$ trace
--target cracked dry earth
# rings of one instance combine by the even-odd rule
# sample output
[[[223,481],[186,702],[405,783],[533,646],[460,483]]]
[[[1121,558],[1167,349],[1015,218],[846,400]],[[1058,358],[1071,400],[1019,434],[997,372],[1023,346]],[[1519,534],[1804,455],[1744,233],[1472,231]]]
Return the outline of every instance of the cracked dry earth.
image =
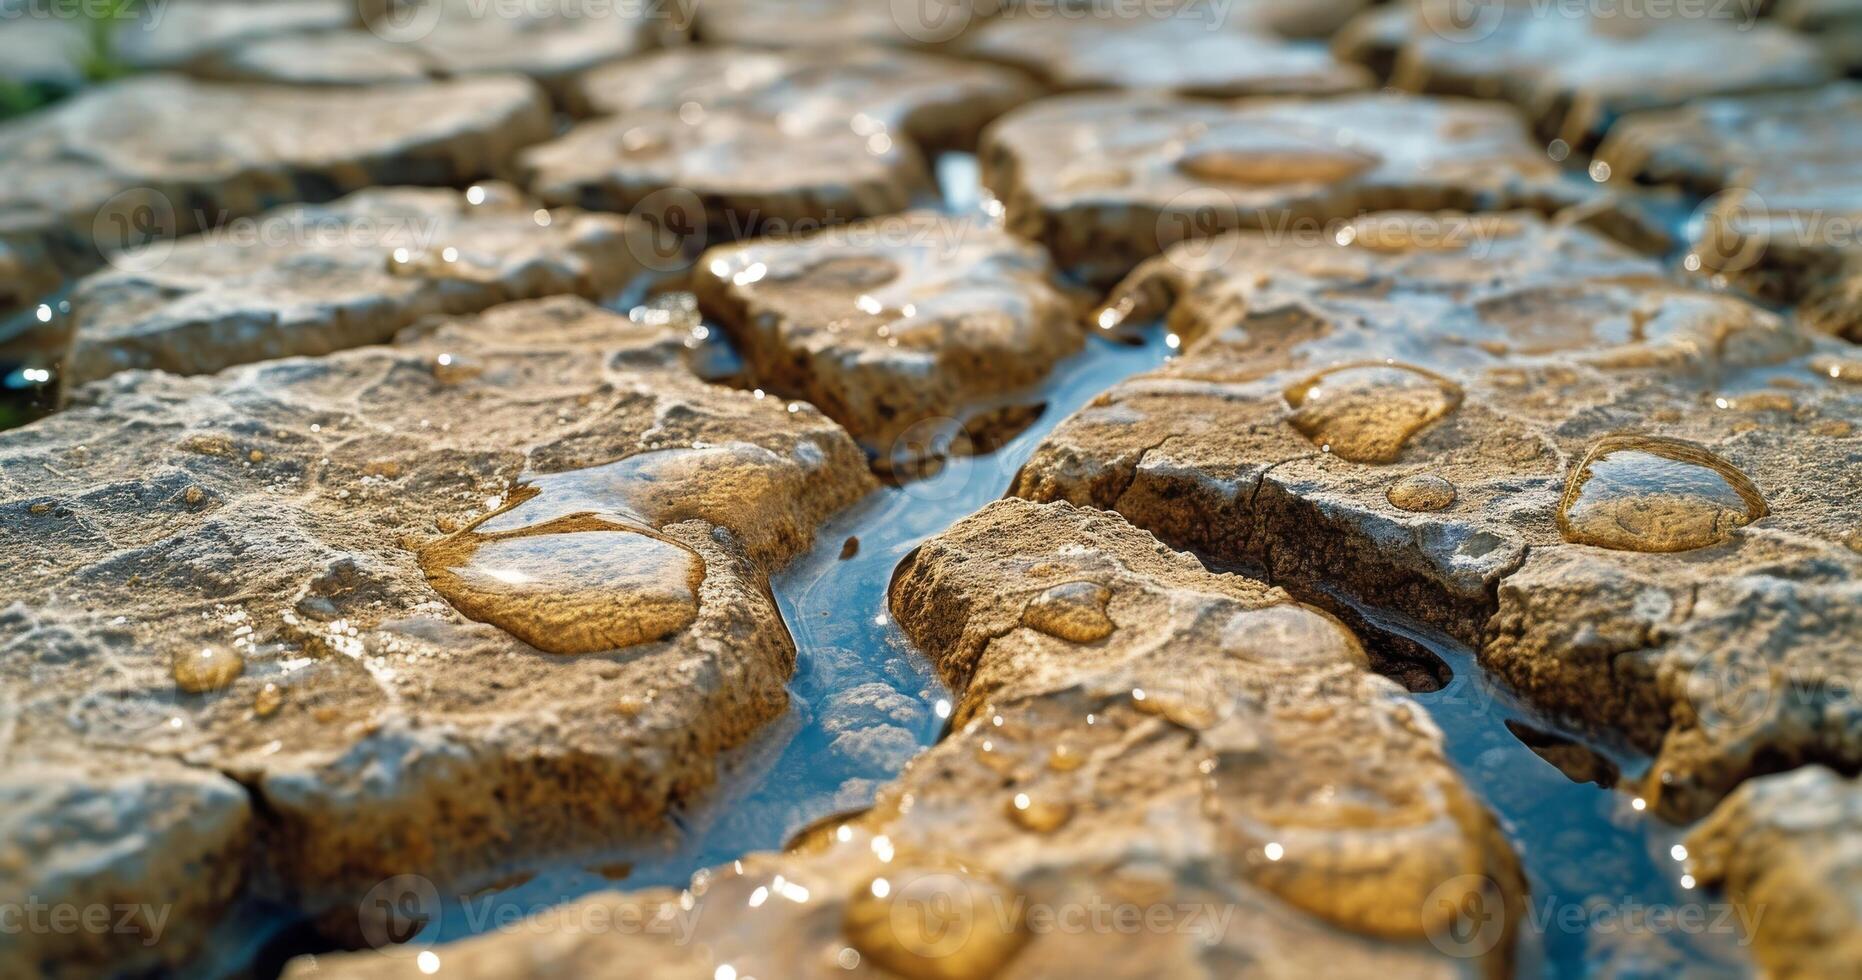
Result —
[[[1471,25],[1434,2],[1237,2],[1228,21],[1185,3],[1126,19],[979,0],[928,26],[878,4],[717,0],[672,17],[506,18],[447,2],[417,37],[322,0],[175,0],[174,25],[136,24],[131,75],[0,125],[0,338],[55,411],[0,436],[0,912],[108,910],[113,928],[0,927],[0,974],[23,975],[882,977],[1852,975],[1862,970],[1862,708],[1861,276],[1852,239],[1855,90],[1840,80],[1842,4],[1779,4],[1764,20],[1576,18],[1549,5],[1494,3]],[[75,84],[45,46],[60,24],[0,18],[0,78]],[[110,236],[111,219],[154,209],[154,234]]]

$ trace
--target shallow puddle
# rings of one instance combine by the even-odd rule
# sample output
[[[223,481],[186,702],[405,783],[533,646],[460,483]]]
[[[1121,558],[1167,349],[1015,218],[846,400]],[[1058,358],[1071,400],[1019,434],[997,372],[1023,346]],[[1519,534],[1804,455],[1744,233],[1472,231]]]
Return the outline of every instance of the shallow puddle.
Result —
[[[1453,679],[1439,690],[1415,695],[1444,734],[1450,759],[1493,812],[1527,875],[1529,886],[1518,977],[1750,976],[1752,971],[1734,905],[1717,894],[1696,891],[1685,870],[1684,830],[1654,818],[1632,788],[1649,763],[1640,753],[1601,745],[1569,730],[1519,700],[1476,664],[1473,651],[1435,632],[1385,613],[1354,606],[1372,628],[1424,646],[1452,669]]]

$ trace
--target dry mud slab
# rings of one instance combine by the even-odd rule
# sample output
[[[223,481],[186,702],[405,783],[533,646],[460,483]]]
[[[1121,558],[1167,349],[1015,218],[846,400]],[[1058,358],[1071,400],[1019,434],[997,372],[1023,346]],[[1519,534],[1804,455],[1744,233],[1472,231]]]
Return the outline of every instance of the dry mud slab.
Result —
[[[1679,186],[1707,198],[1688,265],[1771,301],[1802,304],[1800,314],[1809,324],[1862,343],[1862,85],[1846,81],[1817,91],[1704,101],[1676,110],[1634,114],[1623,121],[1599,150],[1598,157],[1617,179]]]
[[[544,858],[591,852],[656,832],[669,809],[693,801],[713,783],[718,756],[782,713],[795,650],[766,585],[767,571],[809,546],[815,525],[873,487],[862,453],[840,429],[812,410],[701,383],[684,368],[680,339],[569,298],[503,306],[476,318],[432,322],[393,345],[263,363],[199,378],[129,371],[80,390],[81,406],[0,437],[0,530],[13,558],[0,598],[8,638],[0,656],[0,699],[11,712],[1,798],[23,801],[1,822],[1,867],[9,891],[54,903],[177,903],[158,947],[138,933],[9,937],[0,957],[17,974],[42,961],[124,969],[184,961],[235,894],[268,896],[357,930],[357,900],[385,878],[412,873],[467,890]]]
[[[1254,233],[1178,249],[1137,271],[1099,315],[1103,325],[1169,310],[1169,324],[1190,342],[1172,365],[1117,386],[1060,427],[1019,474],[1014,493],[1117,510],[1178,548],[1265,567],[1275,582],[1354,593],[1444,630],[1477,648],[1485,666],[1546,708],[1625,735],[1657,757],[1642,792],[1668,817],[1697,817],[1747,776],[1818,760],[1849,768],[1862,762],[1862,726],[1851,690],[1862,634],[1862,496],[1854,492],[1862,403],[1850,350],[1736,298],[1665,281],[1651,265],[1581,229],[1511,216],[1381,215],[1359,221],[1334,241],[1297,247]]]
[[[473,313],[504,302],[566,294],[598,299],[620,292],[643,270],[637,255],[651,255],[652,239],[641,226],[619,216],[586,214],[573,209],[543,210],[506,184],[482,184],[467,190],[400,188],[363,191],[322,207],[293,205],[266,213],[251,222],[113,257],[115,267],[80,280],[70,296],[77,328],[66,364],[67,380],[77,384],[130,368],[153,368],[180,374],[208,373],[242,363],[293,355],[313,355],[390,340],[397,331],[428,315]]]
[[[1134,89],[1169,91],[1191,96],[1232,97],[1262,95],[1327,95],[1371,87],[1371,74],[1361,66],[1341,64],[1322,48],[1291,43],[1271,34],[1255,33],[1194,17],[1127,19],[1103,15],[1063,19],[1007,17],[990,22],[967,37],[959,49],[964,56],[998,62],[1026,70],[1061,90]]]
[[[1069,96],[1047,99],[1012,112],[987,130],[981,152],[985,184],[1002,200],[1009,230],[1046,245],[1059,265],[1096,284],[1109,285],[1140,262],[1174,244],[1241,228],[1330,235],[1329,223],[1384,208],[1499,210],[1525,207],[1545,211],[1597,197],[1564,180],[1509,107],[1470,101],[1377,93],[1320,100],[1262,99],[1215,103],[1150,94]]]
[[[522,156],[530,188],[546,202],[639,213],[670,236],[698,246],[761,234],[796,234],[838,223],[902,211],[934,194],[922,151],[972,144],[984,123],[1035,94],[1031,81],[1007,69],[869,47],[796,51],[691,48],[654,53],[589,73],[578,85],[577,103],[601,116]]]
[[[569,104],[575,78],[591,68],[631,56],[657,45],[675,27],[679,12],[670,5],[661,11],[629,3],[580,7],[572,17],[558,6],[512,5],[494,0],[448,0],[420,5],[395,18],[377,18],[371,27],[289,33],[222,48],[189,64],[191,74],[220,79],[304,85],[360,85],[491,74],[522,74],[542,84],[559,104]]]
[[[1470,4],[1462,0],[1417,0],[1407,6],[1367,13],[1368,23],[1352,26],[1334,47],[1342,56],[1373,65],[1389,62],[1391,85],[1415,92],[1506,99],[1520,106],[1545,137],[1561,139],[1573,150],[1589,150],[1623,112],[1679,105],[1703,97],[1816,86],[1835,74],[1811,39],[1769,23],[1739,21],[1739,5],[1705,5],[1696,12],[1676,7],[1601,16],[1535,0],[1502,0]]]
[[[1014,397],[1040,380],[1056,362],[1084,346],[1077,305],[1053,285],[1054,271],[1044,252],[984,220],[919,211],[873,222],[859,222],[800,239],[761,239],[710,249],[693,274],[700,307],[724,327],[746,359],[756,382],[786,397],[803,398],[846,427],[885,468],[898,468],[939,452],[936,440],[958,429],[980,444],[996,444],[1027,421],[1029,413]]]
[[[546,138],[551,129],[547,102],[533,84],[521,78],[496,77],[432,84],[332,91],[200,83],[173,76],[149,74],[99,87],[37,114],[0,126],[0,165],[9,177],[0,187],[0,238],[45,250],[68,274],[89,271],[100,263],[99,251],[186,235],[293,201],[330,199],[350,191],[381,184],[455,184],[495,174],[521,146]]]
[[[882,791],[870,812],[803,831],[784,854],[761,854],[695,877],[689,889],[593,897],[563,913],[562,922],[618,914],[661,927],[485,936],[437,950],[448,976],[576,972],[622,961],[654,976],[830,976],[858,968],[910,978],[1243,974],[1263,963],[1316,976],[1506,976],[1523,895],[1515,863],[1493,822],[1443,755],[1440,732],[1396,684],[1369,671],[1360,642],[1335,620],[1251,579],[1212,573],[1111,513],[1000,500],[928,542],[899,568],[890,595],[892,613],[957,694],[952,733]],[[321,959],[320,968],[357,976],[403,975],[413,949]],[[1083,927],[1092,915],[1140,916],[1142,928]],[[1450,935],[1461,911],[1479,915],[1485,928]]]
[[[1806,767],[1790,773],[1749,780],[1688,839],[1691,871],[1707,886],[1719,885],[1757,920],[1752,935],[1755,958],[1770,976],[1812,978],[1856,975],[1862,968],[1862,860],[1854,844],[1862,829],[1862,795],[1853,779],[1845,779],[1822,767]]]

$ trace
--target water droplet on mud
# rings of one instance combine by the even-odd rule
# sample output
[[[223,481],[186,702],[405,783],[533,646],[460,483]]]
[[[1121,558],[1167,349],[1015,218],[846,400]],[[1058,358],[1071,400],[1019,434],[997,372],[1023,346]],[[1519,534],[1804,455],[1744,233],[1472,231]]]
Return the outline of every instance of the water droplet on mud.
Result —
[[[846,905],[842,926],[849,943],[871,962],[908,980],[948,980],[992,976],[1020,950],[1028,938],[1019,913],[1021,898],[1011,888],[978,873],[933,867],[892,869],[857,890]]]
[[[280,710],[283,700],[283,691],[275,684],[266,682],[255,696],[254,703],[254,714],[260,718],[267,718],[275,714]]]
[[[209,646],[195,649],[177,650],[172,657],[172,676],[178,688],[187,693],[205,693],[222,689],[231,684],[243,671],[244,663],[242,655],[235,649]]]
[[[1295,410],[1289,422],[1313,443],[1350,462],[1385,463],[1395,461],[1410,438],[1425,427],[1458,408],[1464,396],[1459,386],[1436,373],[1412,366],[1390,363],[1365,363],[1336,367],[1317,373],[1285,390],[1285,400]]]
[[[1065,825],[1072,817],[1074,810],[1073,805],[1065,801],[1032,796],[1027,793],[1017,793],[1009,800],[1006,808],[1008,815],[1015,824],[1023,829],[1042,834],[1051,833]]]
[[[1048,758],[1047,767],[1051,770],[1062,772],[1070,772],[1078,769],[1085,761],[1084,754],[1063,744],[1054,746]]]
[[[430,585],[467,617],[499,627],[538,649],[562,655],[614,650],[663,639],[689,626],[698,616],[698,591],[705,575],[703,560],[692,550],[641,527],[629,527],[581,516],[502,536],[469,531],[436,542],[421,550],[420,559]]]
[[[1350,179],[1378,166],[1381,161],[1376,156],[1347,148],[1306,145],[1290,141],[1282,145],[1267,144],[1239,147],[1215,147],[1194,151],[1184,156],[1178,163],[1179,171],[1200,180],[1252,187],[1292,184],[1330,184]]]
[[[1450,481],[1434,475],[1416,474],[1395,481],[1386,489],[1386,499],[1393,506],[1403,510],[1415,512],[1431,512],[1443,510],[1452,505],[1456,499],[1457,489]]]
[[[1566,541],[1613,549],[1649,552],[1674,552],[1704,547],[1726,541],[1734,530],[1768,514],[1767,506],[1756,486],[1736,467],[1703,447],[1677,440],[1638,436],[1612,436],[1597,442],[1571,474],[1560,503],[1556,522]]]
[[[782,456],[754,444],[735,443],[699,448],[676,448],[639,452],[610,463],[562,472],[527,477],[527,495],[518,505],[486,520],[478,529],[485,532],[513,531],[537,526],[574,514],[592,514],[624,523],[661,527],[696,517],[729,528],[753,540],[780,527],[781,495],[776,492],[778,480],[803,478]]]
[[[1369,657],[1354,633],[1327,612],[1296,603],[1286,603],[1235,613],[1224,626],[1220,638],[1221,649],[1231,657],[1259,663],[1294,663],[1318,665],[1343,662],[1369,667]]]
[[[1028,602],[1021,616],[1021,624],[1046,634],[1075,643],[1091,643],[1103,639],[1114,631],[1115,625],[1104,611],[1112,593],[1105,587],[1092,582],[1076,581],[1053,586]]]

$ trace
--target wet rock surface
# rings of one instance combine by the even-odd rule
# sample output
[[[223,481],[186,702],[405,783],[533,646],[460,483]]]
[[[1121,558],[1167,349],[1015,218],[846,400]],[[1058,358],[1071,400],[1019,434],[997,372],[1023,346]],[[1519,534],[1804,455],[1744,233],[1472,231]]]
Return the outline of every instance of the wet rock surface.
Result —
[[[164,75],[148,75],[101,86],[44,112],[0,126],[0,161],[10,178],[0,190],[0,236],[44,249],[67,272],[85,272],[99,264],[99,252],[192,232],[291,201],[325,199],[373,185],[459,183],[495,173],[519,147],[547,136],[550,123],[543,95],[521,78],[488,78],[436,84],[327,92],[286,88],[210,85]]]
[[[1055,88],[1069,90],[1112,88],[1165,90],[1187,95],[1226,97],[1257,95],[1323,95],[1368,88],[1373,80],[1362,67],[1340,64],[1321,48],[1290,43],[1272,35],[1247,32],[1194,17],[1152,18],[1135,21],[1102,16],[1054,20],[1008,17],[987,24],[967,37],[960,50],[967,56],[1001,62],[1028,70]]]
[[[1504,99],[1519,105],[1546,137],[1562,140],[1569,151],[1592,148],[1618,116],[1627,111],[1672,106],[1711,96],[1815,86],[1834,76],[1812,40],[1772,24],[1747,22],[1747,7],[1704,5],[1591,12],[1577,6],[1546,5],[1520,0],[1466,4],[1451,0],[1415,0],[1404,14],[1377,10],[1365,16],[1375,19],[1340,48],[1372,62],[1391,61],[1391,85],[1412,91]]]
[[[1013,397],[1040,380],[1056,361],[1079,350],[1084,340],[1076,303],[1053,286],[1054,271],[1043,252],[982,220],[921,211],[874,223],[858,223],[795,240],[765,239],[714,248],[700,262],[693,280],[701,308],[727,330],[748,361],[755,382],[782,396],[806,399],[848,428],[886,468],[908,465],[949,448],[935,444],[960,432],[978,444],[999,443],[1028,413],[1014,411]]]
[[[0,691],[11,710],[10,767],[64,767],[36,796],[26,819],[4,821],[6,853],[105,853],[114,864],[92,879],[70,876],[57,861],[6,865],[28,891],[86,901],[179,901],[158,955],[184,957],[234,888],[356,926],[357,899],[383,879],[411,873],[467,889],[548,856],[595,851],[658,832],[665,815],[711,787],[719,755],[783,712],[795,651],[765,584],[768,570],[808,547],[816,524],[872,487],[858,448],[820,414],[697,382],[684,367],[679,339],[572,299],[503,306],[481,317],[430,322],[391,346],[269,362],[198,379],[131,371],[79,390],[78,407],[0,438],[0,523],[14,560],[0,599],[10,623]],[[115,829],[88,816],[98,796],[162,800],[157,816]],[[147,758],[144,780],[122,785],[103,759]]]
[[[1531,144],[1517,116],[1504,107],[1463,100],[1380,94],[1318,100],[1267,99],[1218,104],[1139,94],[1070,96],[1048,99],[1011,113],[990,129],[981,152],[985,181],[1005,205],[1009,230],[1046,245],[1060,265],[1093,283],[1109,285],[1139,262],[1174,244],[1243,227],[1304,234],[1325,233],[1327,224],[1376,208],[1551,209],[1583,199],[1582,190],[1560,180],[1556,166]]]
[[[1395,684],[1368,672],[1358,640],[1333,619],[1250,579],[1211,573],[1111,514],[1011,500],[995,503],[929,543],[902,566],[891,595],[900,622],[958,692],[953,734],[915,761],[866,814],[805,831],[784,855],[759,855],[696,877],[688,891],[593,897],[571,914],[624,911],[662,927],[528,942],[521,936],[484,937],[440,952],[447,972],[482,977],[517,968],[555,972],[624,957],[670,975],[822,975],[857,970],[910,977],[1037,976],[1089,968],[1115,974],[1227,974],[1269,961],[1337,975],[1468,976],[1507,969],[1519,893],[1513,861],[1485,813],[1441,755],[1439,732]],[[1047,590],[1078,581],[1103,587],[1115,631],[1085,644],[1021,623],[1025,606]],[[1492,934],[1453,957],[1433,944],[1467,901],[1481,908]],[[407,969],[410,950],[321,961],[347,975],[390,975]],[[1153,924],[1141,930],[1061,926],[1091,907],[1128,908]]]
[[[1862,343],[1862,241],[1855,232],[1862,224],[1862,85],[1844,82],[1815,91],[1705,101],[1672,111],[1631,114],[1599,150],[1598,157],[1618,179],[1677,185],[1706,198],[1692,242],[1689,267],[1772,301],[1802,304],[1801,315],[1810,325]]]
[[[155,368],[179,374],[199,374],[266,358],[319,354],[386,340],[426,315],[474,313],[499,303],[562,294],[603,298],[623,290],[642,270],[637,255],[650,255],[651,243],[643,228],[615,215],[589,215],[574,209],[542,210],[508,185],[492,183],[462,191],[406,188],[364,191],[324,206],[287,206],[219,234],[165,242],[113,257],[114,268],[80,280],[70,296],[77,328],[65,372],[73,384],[132,368]]]
[[[1274,580],[1309,589],[1344,589],[1449,631],[1479,649],[1484,664],[1542,706],[1626,735],[1658,757],[1644,790],[1663,814],[1696,817],[1745,776],[1805,761],[1856,764],[1853,709],[1842,680],[1854,672],[1858,552],[1844,544],[1855,519],[1853,494],[1834,489],[1855,464],[1858,392],[1828,370],[1843,348],[1730,296],[1693,290],[1654,275],[1647,263],[1581,229],[1515,214],[1450,220],[1437,216],[1371,216],[1337,242],[1292,249],[1259,234],[1182,247],[1144,267],[1110,299],[1100,323],[1155,313],[1174,295],[1169,324],[1192,342],[1166,369],[1120,384],[1059,428],[1022,471],[1015,493],[1118,510],[1173,545],[1266,568]],[[1424,506],[1404,506],[1418,477],[1437,487]]]
[[[1751,933],[1757,961],[1773,977],[1814,977],[1850,975],[1862,968],[1858,922],[1862,920],[1862,873],[1853,842],[1862,829],[1862,798],[1853,779],[1845,779],[1822,767],[1810,767],[1747,782],[1689,837],[1690,866],[1704,884],[1723,886],[1728,896],[1755,912]]]

